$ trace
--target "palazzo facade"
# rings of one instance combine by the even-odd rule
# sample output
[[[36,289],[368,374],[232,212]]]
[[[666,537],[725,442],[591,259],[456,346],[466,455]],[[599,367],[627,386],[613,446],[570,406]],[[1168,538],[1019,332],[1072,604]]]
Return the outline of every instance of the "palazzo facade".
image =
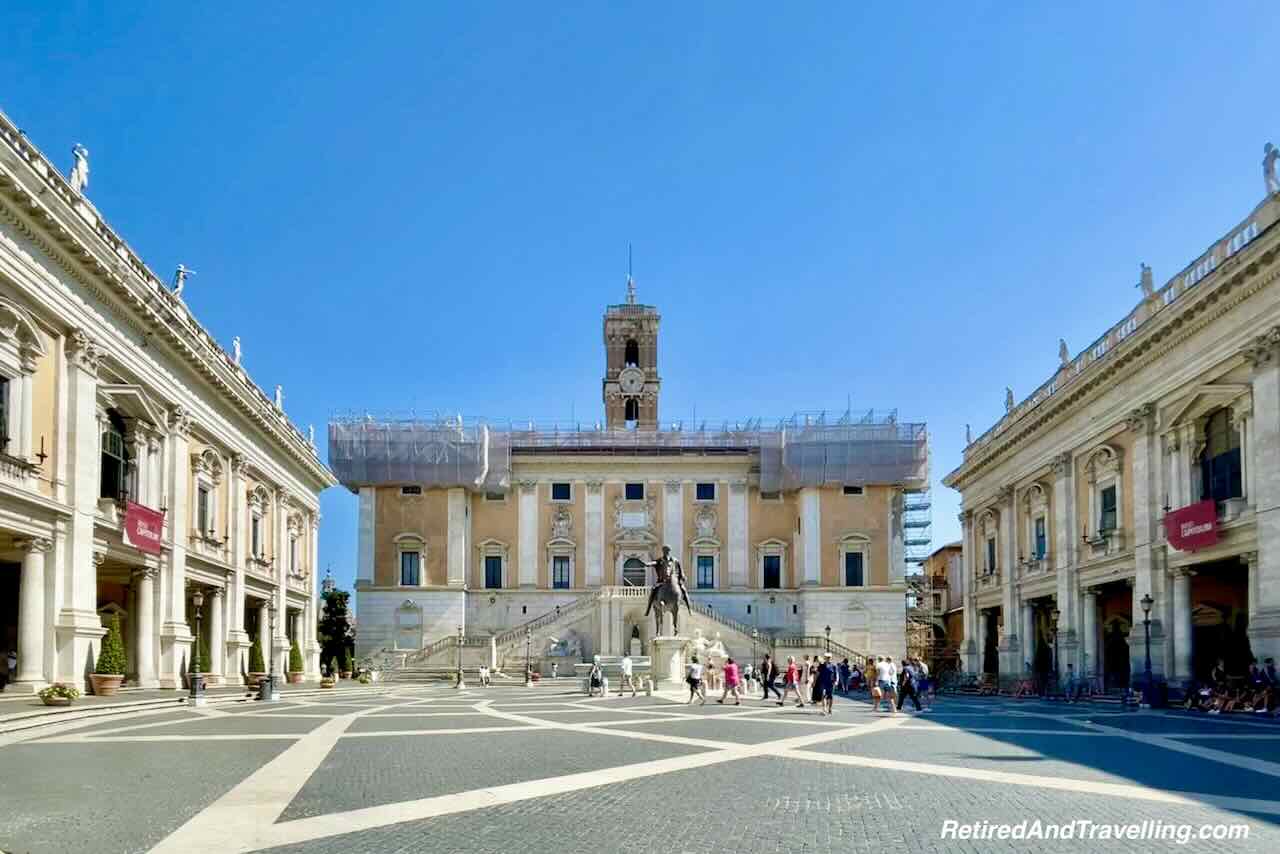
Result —
[[[558,655],[572,659],[646,648],[656,628],[643,614],[656,560],[665,544],[681,562],[696,613],[682,615],[681,634],[699,629],[741,655],[751,648],[753,629],[762,644],[784,635],[823,639],[856,651],[901,655],[905,647],[904,505],[927,486],[927,435],[923,424],[899,424],[893,416],[826,418],[799,416],[769,429],[754,422],[708,427],[659,421],[658,311],[635,302],[631,289],[626,303],[608,307],[604,316],[603,424],[562,427],[462,419],[383,421],[359,417],[330,424],[330,461],[343,484],[360,497],[357,586],[358,655],[429,649],[461,632],[469,644],[502,643],[542,661]]]
[[[1008,392],[1005,417],[966,447],[962,464],[943,481],[962,493],[964,668],[1012,680],[1029,668],[1041,674],[1074,672],[1096,678],[1101,688],[1122,689],[1145,670],[1148,632],[1152,672],[1177,686],[1206,677],[1216,658],[1224,658],[1229,674],[1242,675],[1252,658],[1280,657],[1280,282],[1280,195],[1271,194],[1235,227],[1159,289],[1147,267],[1142,268],[1139,304],[1087,349],[1073,357],[1062,342],[1059,370],[1027,399],[1015,405]]]
[[[120,618],[127,652],[129,685],[176,688],[185,684],[197,624],[191,600],[197,589],[204,595],[200,624],[212,684],[242,682],[252,637],[280,671],[292,638],[299,642],[310,676],[319,676],[315,590],[319,491],[335,482],[306,435],[289,423],[278,392],[274,402],[252,381],[235,357],[222,349],[192,315],[180,295],[155,276],[103,218],[86,196],[87,167],[67,181],[6,116],[0,113],[0,648],[17,650],[17,672],[6,674],[9,690],[33,691],[55,681],[84,686],[110,618]]]

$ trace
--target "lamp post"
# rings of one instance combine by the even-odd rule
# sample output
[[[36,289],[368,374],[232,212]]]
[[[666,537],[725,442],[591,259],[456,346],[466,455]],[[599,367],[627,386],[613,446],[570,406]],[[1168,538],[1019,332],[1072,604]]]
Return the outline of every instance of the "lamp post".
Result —
[[[825,652],[829,654],[831,650],[830,643],[831,627],[828,625],[824,628],[825,642]]]
[[[752,653],[752,666],[758,668],[757,653],[757,646],[759,633],[757,628],[753,628],[751,632],[752,644],[753,644]]]
[[[457,625],[457,641],[456,674],[455,689],[464,689],[463,662],[462,658],[463,654],[464,630],[462,625]]]
[[[267,667],[268,675],[260,684],[260,700],[274,701],[278,699],[278,693],[276,671],[275,629],[277,608],[273,597],[268,603],[269,625],[269,641],[266,653],[268,657]]]
[[[1056,607],[1050,612],[1051,630],[1053,637],[1053,672],[1054,676],[1055,690],[1058,686],[1060,681],[1059,673],[1058,650],[1058,624],[1061,614],[1060,610]]]
[[[532,687],[531,655],[531,629],[526,628],[526,656],[525,679],[525,687]]]
[[[1149,593],[1144,595],[1140,602],[1144,615],[1143,623],[1144,627],[1145,654],[1143,698],[1142,707],[1149,708],[1151,704],[1152,684],[1152,675],[1150,651],[1150,612],[1154,602]]]
[[[201,620],[201,608],[203,604],[203,595],[198,587],[194,592],[192,599],[196,628],[192,654],[190,660],[189,687],[189,697],[191,705],[198,706],[205,704],[203,682],[200,676],[201,664],[199,660],[200,654]]]

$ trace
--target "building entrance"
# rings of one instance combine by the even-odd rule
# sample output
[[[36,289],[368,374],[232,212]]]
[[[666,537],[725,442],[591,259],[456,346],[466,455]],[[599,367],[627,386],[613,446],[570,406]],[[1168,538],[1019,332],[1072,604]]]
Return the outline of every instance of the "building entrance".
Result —
[[[8,672],[6,661],[10,650],[16,650],[18,637],[18,616],[20,565],[16,563],[0,562],[0,688],[16,679],[17,674]]]
[[[1192,630],[1192,668],[1196,680],[1207,680],[1211,670],[1219,658],[1223,660],[1228,676],[1241,677],[1247,673],[1252,654],[1247,634],[1248,624],[1248,569],[1235,558],[1194,566],[1196,574],[1191,578]]]

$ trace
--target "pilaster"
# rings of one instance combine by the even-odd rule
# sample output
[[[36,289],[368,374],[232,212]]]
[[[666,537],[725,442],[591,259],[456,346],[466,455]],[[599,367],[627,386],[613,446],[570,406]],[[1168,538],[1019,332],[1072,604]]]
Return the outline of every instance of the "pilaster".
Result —
[[[169,547],[167,560],[162,567],[161,585],[164,599],[164,612],[161,630],[160,686],[166,688],[181,688],[193,638],[186,620],[186,587],[185,568],[189,523],[188,501],[190,414],[183,406],[177,406],[169,413],[168,424],[165,516]]]
[[[469,513],[466,490],[460,487],[454,487],[447,490],[447,584],[451,587],[463,588],[467,576],[468,552],[466,531]]]
[[[1250,619],[1248,633],[1253,654],[1261,661],[1268,657],[1280,658],[1280,469],[1274,461],[1280,460],[1280,325],[1253,340],[1244,352],[1252,367],[1253,427],[1252,460],[1260,464],[1254,466],[1253,487],[1258,550],[1255,569],[1250,572]]]
[[[593,479],[585,481],[585,516],[586,538],[585,550],[586,568],[585,577],[587,587],[600,587],[604,582],[604,513],[602,481]]]
[[[749,536],[749,507],[747,499],[747,485],[745,481],[737,480],[729,482],[728,495],[728,585],[734,588],[746,588],[749,582],[748,540]]]
[[[821,513],[820,490],[812,487],[799,489],[799,499],[801,519],[801,554],[803,574],[803,585],[808,586],[818,586],[821,582]]]
[[[538,566],[538,521],[537,482],[529,480],[518,482],[518,578],[520,588],[532,588],[536,586]]]

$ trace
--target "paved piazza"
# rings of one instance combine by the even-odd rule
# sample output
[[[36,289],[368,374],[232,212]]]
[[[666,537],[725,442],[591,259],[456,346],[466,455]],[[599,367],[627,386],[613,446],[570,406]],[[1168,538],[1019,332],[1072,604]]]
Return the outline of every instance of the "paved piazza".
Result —
[[[688,707],[664,697],[589,699],[546,686],[456,690],[432,687],[350,689],[273,704],[233,703],[176,711],[168,709],[60,726],[41,735],[0,737],[0,849],[6,852],[397,852],[756,851],[943,850],[947,851],[1280,850],[1280,725],[1259,720],[949,697],[927,714],[872,714],[865,700],[838,701],[834,717],[770,705]],[[996,823],[1043,822],[1248,824],[1247,841],[1038,841],[941,839],[947,820]]]

